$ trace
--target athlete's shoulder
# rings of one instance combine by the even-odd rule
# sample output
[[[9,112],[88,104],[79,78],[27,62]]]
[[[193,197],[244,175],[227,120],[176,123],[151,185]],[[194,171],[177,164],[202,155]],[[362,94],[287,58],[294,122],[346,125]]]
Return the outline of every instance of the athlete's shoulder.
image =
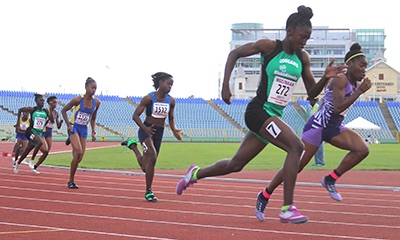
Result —
[[[281,43],[280,40],[274,40],[266,38],[264,38],[255,42],[255,44],[256,48],[260,50],[263,55],[266,55],[270,53]]]

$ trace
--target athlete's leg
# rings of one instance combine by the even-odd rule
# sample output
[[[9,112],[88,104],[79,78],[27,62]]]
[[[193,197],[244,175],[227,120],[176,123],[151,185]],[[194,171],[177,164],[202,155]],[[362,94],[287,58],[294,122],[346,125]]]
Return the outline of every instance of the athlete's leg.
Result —
[[[38,160],[38,161],[34,166],[33,168],[35,169],[41,165],[47,157],[49,152],[48,149],[47,141],[43,138],[40,139],[42,139],[42,143],[43,143],[40,148],[40,150],[42,153],[42,154]]]
[[[43,143],[41,138],[39,135],[32,133],[30,135],[30,142],[25,150],[21,155],[20,159],[18,160],[18,164],[20,164],[27,156],[32,149],[34,149],[34,151],[38,152]]]
[[[285,151],[287,154],[282,170],[282,174],[284,183],[284,206],[288,206],[293,204],[293,196],[295,184],[297,178],[297,174],[299,170],[299,160],[303,153],[304,145],[291,128],[285,123],[277,117],[269,117],[264,123],[262,127],[259,132],[261,136],[271,143]]]
[[[143,163],[143,156],[142,152],[138,149],[137,142],[137,140],[131,140],[127,142],[127,144],[128,148],[132,150],[134,153],[137,161],[143,172],[145,172],[145,167]]]
[[[69,137],[72,148],[72,154],[73,156],[70,167],[70,177],[69,181],[72,182],[74,182],[74,177],[79,163],[82,158],[83,154],[83,147],[80,140],[78,133],[74,133],[69,136]]]
[[[16,142],[13,149],[13,153],[15,154],[14,157],[14,161],[17,161],[19,156],[22,143],[22,139],[21,138],[17,138],[16,141]]]
[[[369,149],[368,145],[365,141],[359,134],[354,131],[350,129],[346,129],[336,136],[331,139],[330,143],[334,146],[344,150],[348,150],[350,151],[343,159],[339,165],[335,170],[342,175],[351,169],[358,164],[369,155]]]
[[[234,172],[238,172],[242,170],[246,165],[265,148],[266,144],[259,139],[252,131],[248,131],[245,136],[239,148],[235,154],[231,159],[226,159],[220,160],[214,164],[200,169],[197,173],[197,179],[200,179],[208,177],[219,176],[225,175]]]
[[[144,150],[143,155],[143,163],[142,163],[145,170],[146,186],[146,191],[151,190],[154,177],[155,167],[158,155],[152,139],[153,138],[148,138],[147,137],[143,143]]]
[[[299,174],[310,161],[316,152],[318,148],[319,147],[314,146],[303,140],[302,140],[304,144],[305,147],[304,152],[300,161],[298,173],[299,171]],[[283,169],[281,168],[275,175],[266,189],[266,190],[270,195],[283,181]]]

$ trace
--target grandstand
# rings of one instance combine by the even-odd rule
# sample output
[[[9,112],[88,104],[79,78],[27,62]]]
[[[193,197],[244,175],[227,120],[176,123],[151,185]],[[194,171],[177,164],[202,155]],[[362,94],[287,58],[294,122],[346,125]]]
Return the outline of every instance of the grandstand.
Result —
[[[201,98],[176,98],[175,117],[176,127],[181,130],[184,141],[223,142],[240,142],[247,130],[244,120],[244,111],[250,99],[233,99],[231,104],[227,105],[220,99],[205,100]],[[119,141],[137,136],[138,127],[131,118],[142,97],[132,96],[124,98],[108,95],[96,95],[101,101],[101,106],[98,112],[97,121],[97,132],[99,141]],[[360,116],[381,127],[380,131],[364,130],[358,130],[362,137],[372,136],[382,143],[399,143],[400,117],[400,102],[387,102],[382,104],[372,101],[357,101],[349,110],[345,119],[345,124]],[[16,122],[18,109],[25,106],[34,106],[34,92],[6,91],[0,90],[0,137],[4,140],[14,140],[15,131],[13,126]],[[311,109],[307,100],[298,100],[288,104],[284,111],[283,120],[300,136],[307,117],[305,113]],[[58,99],[60,113],[62,107],[79,94],[51,93],[45,93],[46,96],[56,95]],[[55,141],[61,141],[66,139],[67,133],[66,125],[64,123],[61,129],[54,131],[53,136]],[[164,141],[177,141],[169,129],[167,120]],[[72,112],[68,112],[69,118]],[[144,114],[140,117],[144,120]]]

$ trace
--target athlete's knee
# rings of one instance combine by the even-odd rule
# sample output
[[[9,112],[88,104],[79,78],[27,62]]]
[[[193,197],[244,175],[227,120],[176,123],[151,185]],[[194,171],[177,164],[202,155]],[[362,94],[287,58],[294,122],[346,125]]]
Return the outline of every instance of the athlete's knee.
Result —
[[[43,146],[43,142],[42,141],[38,141],[38,143],[36,145],[37,148],[41,148],[39,147]]]
[[[73,153],[74,158],[79,159],[81,159],[83,156],[83,151],[81,150],[74,150]]]
[[[305,166],[302,166],[300,163],[298,173],[302,172],[302,170],[303,170]]]
[[[238,172],[242,171],[245,166],[245,164],[244,164],[239,161],[235,161],[235,158],[231,158],[233,159],[226,159],[229,161],[228,166],[228,170],[229,168],[230,172]]]
[[[363,148],[357,153],[363,158],[363,159],[367,157],[369,154],[369,148],[367,147]]]
[[[293,141],[293,143],[292,141],[288,147],[288,151],[286,152],[290,153],[295,154],[299,156],[299,160],[303,153],[305,148],[304,144],[300,141]]]

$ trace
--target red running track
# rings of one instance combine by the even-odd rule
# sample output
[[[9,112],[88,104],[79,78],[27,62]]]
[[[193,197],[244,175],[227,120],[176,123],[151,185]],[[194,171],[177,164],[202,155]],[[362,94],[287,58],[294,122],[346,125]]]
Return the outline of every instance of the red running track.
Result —
[[[186,239],[190,240],[203,239],[333,239],[400,239],[400,198],[399,185],[400,173],[396,171],[352,171],[342,177],[338,188],[344,198],[342,202],[331,200],[325,189],[319,185],[319,179],[329,171],[305,171],[299,175],[295,195],[295,202],[300,211],[310,217],[310,222],[297,225],[280,223],[278,215],[282,202],[282,188],[277,189],[266,210],[266,221],[260,222],[254,217],[254,207],[256,195],[265,185],[262,180],[271,178],[275,171],[244,171],[223,177],[202,180],[180,196],[175,194],[176,183],[185,171],[156,171],[153,190],[160,200],[156,203],[147,203],[144,199],[144,176],[138,171],[77,171],[76,179],[80,189],[72,190],[67,188],[69,169],[41,167],[41,175],[34,175],[26,165],[22,165],[18,174],[13,174],[11,157],[0,157],[0,239],[30,239],[34,240],[75,239]],[[56,151],[67,148],[61,144],[55,143],[52,150]],[[0,143],[0,151],[11,147],[6,143]],[[89,148],[109,143],[88,143]]]

